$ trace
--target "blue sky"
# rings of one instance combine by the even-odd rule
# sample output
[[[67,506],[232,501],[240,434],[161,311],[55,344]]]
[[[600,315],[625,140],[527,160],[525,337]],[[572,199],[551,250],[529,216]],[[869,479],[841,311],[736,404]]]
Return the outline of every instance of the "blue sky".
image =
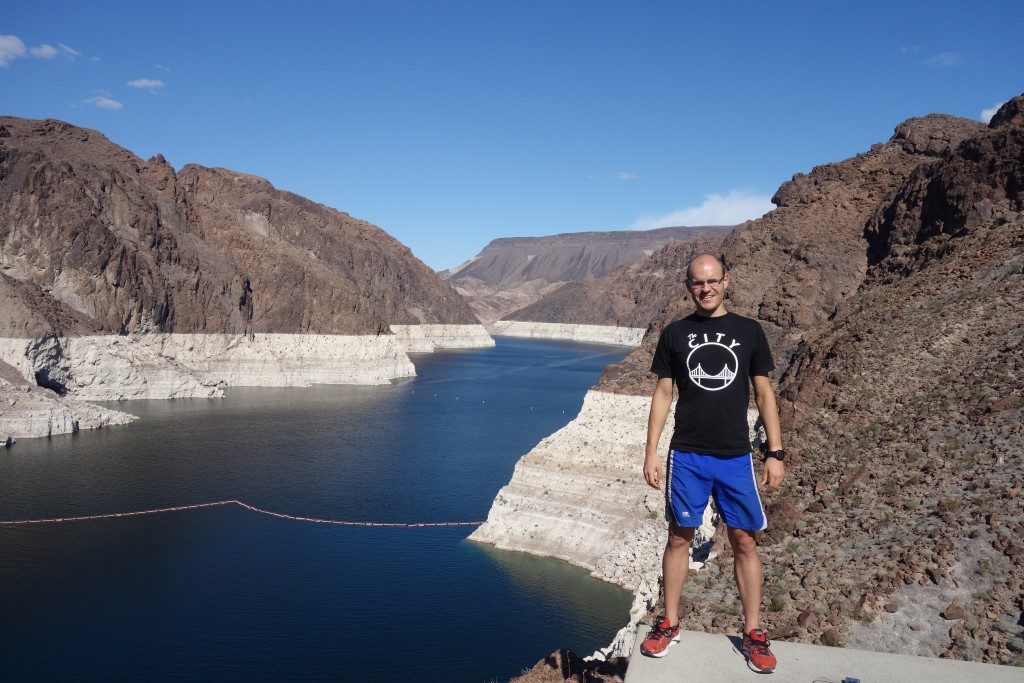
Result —
[[[850,156],[888,138],[896,124],[910,116],[942,111],[978,120],[986,109],[1024,91],[1024,2],[693,3],[673,2],[477,2],[338,2],[16,3],[0,15],[0,113],[32,118],[54,117],[95,129],[144,158],[160,152],[177,168],[192,162],[258,174],[284,188],[379,224],[435,269],[452,266],[474,255],[493,237],[740,220],[763,213],[774,190],[795,172]]]

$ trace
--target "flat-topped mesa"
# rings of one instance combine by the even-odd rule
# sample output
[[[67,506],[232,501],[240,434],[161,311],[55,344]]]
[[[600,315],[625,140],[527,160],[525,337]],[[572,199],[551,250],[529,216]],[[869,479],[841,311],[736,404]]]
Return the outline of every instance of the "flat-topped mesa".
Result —
[[[489,324],[557,291],[568,283],[584,282],[603,276],[616,268],[649,255],[672,240],[689,240],[704,235],[711,236],[725,234],[732,226],[665,227],[646,231],[622,230],[617,231],[568,233],[539,237],[516,237],[495,239],[473,259],[440,274],[454,285],[485,324]],[[516,319],[546,322],[569,322],[589,324],[608,324],[600,320],[575,320],[521,317]]]
[[[678,226],[641,231],[637,230],[595,231],[565,233],[543,236],[495,238],[472,260],[441,273],[448,281],[471,277],[491,285],[514,285],[533,280],[542,279],[565,282],[598,277],[620,266],[649,254],[673,239],[685,239],[702,234],[714,234],[729,230],[732,226]]]
[[[723,230],[674,239],[654,253],[625,265],[599,278],[572,282],[546,295],[531,305],[508,314],[503,320],[525,323],[554,323],[640,329],[644,331],[668,304],[672,294],[678,291],[680,283],[672,281],[693,255],[705,252],[717,253],[728,232]]]

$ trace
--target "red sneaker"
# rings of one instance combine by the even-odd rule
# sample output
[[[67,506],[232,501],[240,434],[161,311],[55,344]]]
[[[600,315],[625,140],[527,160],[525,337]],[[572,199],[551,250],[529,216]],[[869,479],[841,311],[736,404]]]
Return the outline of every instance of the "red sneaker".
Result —
[[[753,671],[761,673],[772,673],[776,667],[777,661],[770,649],[770,642],[762,629],[755,629],[743,636],[742,652],[746,656],[748,665]]]
[[[681,632],[678,625],[672,626],[666,617],[660,617],[642,643],[640,648],[642,653],[647,656],[658,658],[665,656],[670,646],[680,641],[681,637]]]

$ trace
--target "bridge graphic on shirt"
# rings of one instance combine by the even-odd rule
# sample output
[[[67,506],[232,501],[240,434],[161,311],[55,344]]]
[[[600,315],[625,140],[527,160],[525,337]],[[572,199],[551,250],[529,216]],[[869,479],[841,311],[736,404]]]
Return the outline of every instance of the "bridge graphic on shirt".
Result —
[[[703,380],[707,379],[714,380],[720,380],[725,383],[730,383],[735,377],[736,373],[728,368],[728,364],[724,365],[717,375],[708,374],[703,368],[701,364],[698,364],[697,367],[689,371],[689,377],[699,384],[699,380]]]

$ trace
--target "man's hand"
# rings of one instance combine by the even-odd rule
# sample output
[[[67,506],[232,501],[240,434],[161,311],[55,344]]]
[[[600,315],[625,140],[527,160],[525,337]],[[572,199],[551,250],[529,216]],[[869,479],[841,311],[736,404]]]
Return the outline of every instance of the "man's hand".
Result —
[[[645,459],[643,470],[645,481],[652,487],[657,489],[661,488],[661,484],[663,479],[663,466],[660,460],[657,456],[648,456]]]
[[[671,404],[673,391],[673,381],[671,377],[660,377],[653,393],[648,423],[643,471],[646,482],[653,488],[660,488],[664,478],[664,469],[661,459],[657,456],[658,446]]]
[[[778,489],[781,483],[785,473],[785,467],[784,462],[776,458],[767,458],[764,463],[761,484],[764,488],[766,492],[771,493]]]

